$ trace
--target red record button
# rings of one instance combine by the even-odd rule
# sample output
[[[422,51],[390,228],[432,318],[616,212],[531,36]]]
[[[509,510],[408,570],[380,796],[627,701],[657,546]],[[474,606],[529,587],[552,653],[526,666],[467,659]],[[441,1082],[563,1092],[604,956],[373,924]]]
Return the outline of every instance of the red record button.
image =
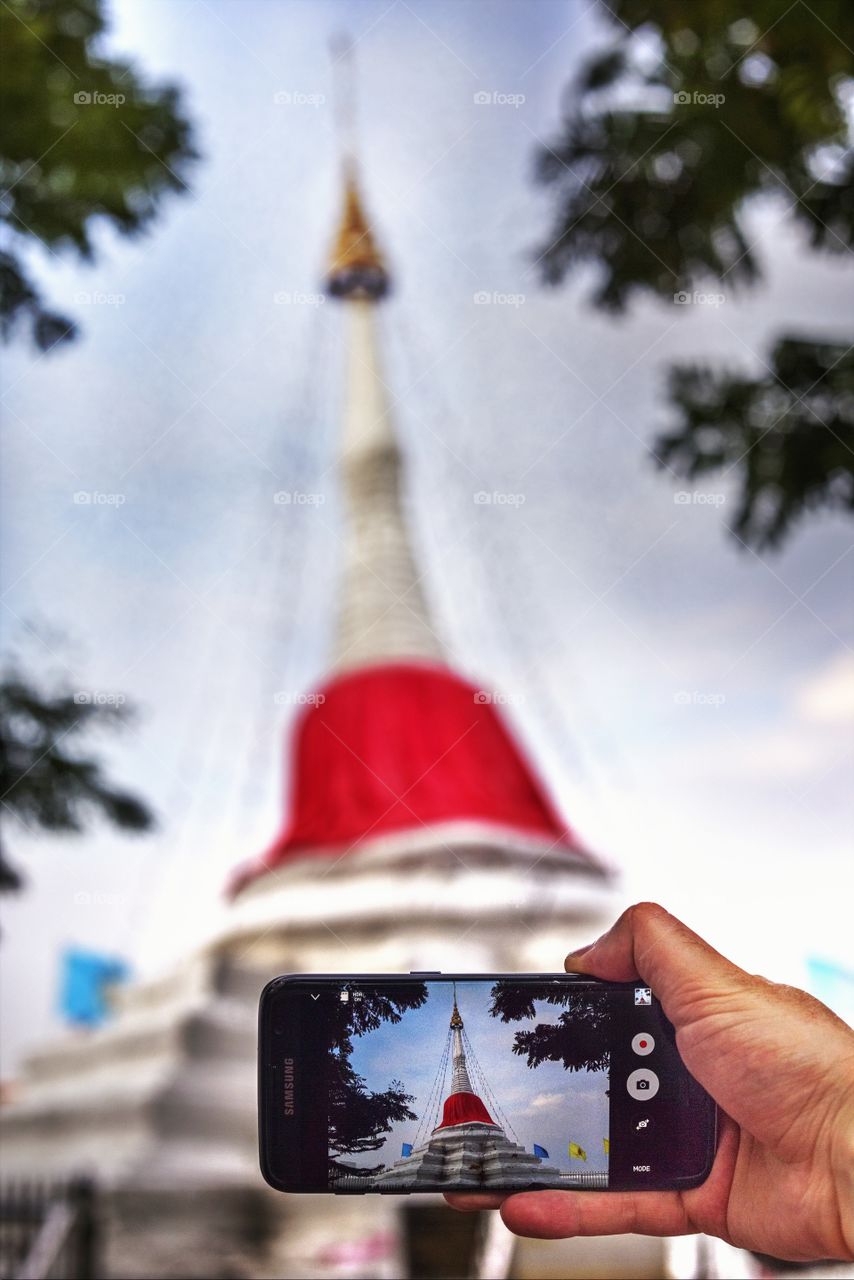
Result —
[[[655,1041],[651,1034],[647,1033],[638,1033],[632,1038],[631,1046],[634,1053],[640,1056],[645,1056],[653,1052],[655,1045]]]

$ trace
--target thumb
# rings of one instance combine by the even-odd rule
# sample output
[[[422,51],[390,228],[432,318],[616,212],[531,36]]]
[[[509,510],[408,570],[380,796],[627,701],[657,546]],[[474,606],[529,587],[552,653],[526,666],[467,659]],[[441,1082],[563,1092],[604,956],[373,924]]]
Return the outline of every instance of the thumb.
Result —
[[[697,1002],[712,990],[720,992],[737,988],[749,980],[746,974],[658,904],[643,902],[627,908],[608,932],[590,946],[569,955],[564,963],[567,971],[587,974],[611,981],[629,981],[640,978],[653,989],[669,1019],[677,1029],[690,1021],[697,1011]]]
[[[613,981],[630,981],[639,977],[653,989],[676,1032],[679,1050],[688,1069],[736,1123],[786,1161],[804,1160],[804,1153],[817,1151],[828,1133],[847,1132],[838,1119],[850,1104],[854,1043],[850,1029],[833,1013],[803,991],[779,986],[739,969],[657,904],[641,903],[629,908],[603,937],[589,947],[566,958],[566,969]]]

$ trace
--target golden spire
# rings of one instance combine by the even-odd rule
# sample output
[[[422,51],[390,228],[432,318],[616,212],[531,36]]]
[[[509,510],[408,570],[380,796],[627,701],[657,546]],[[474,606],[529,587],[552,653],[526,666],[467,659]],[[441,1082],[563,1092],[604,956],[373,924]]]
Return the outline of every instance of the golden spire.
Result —
[[[454,993],[453,1010],[450,1023],[451,1029],[461,1029],[463,1026],[463,1021],[458,1009],[456,997],[455,985],[454,988]]]
[[[385,262],[375,241],[372,228],[363,206],[357,178],[356,109],[355,77],[353,62],[353,41],[349,36],[339,35],[332,41],[333,69],[336,83],[335,104],[336,127],[343,163],[344,195],[342,212],[334,239],[327,272],[327,288],[333,296],[345,298],[379,299],[389,291],[389,278]]]
[[[330,257],[327,279],[329,292],[334,296],[348,298],[380,298],[388,292],[389,278],[385,262],[376,244],[370,223],[364,210],[352,162],[347,162],[344,171],[344,199],[342,212]]]

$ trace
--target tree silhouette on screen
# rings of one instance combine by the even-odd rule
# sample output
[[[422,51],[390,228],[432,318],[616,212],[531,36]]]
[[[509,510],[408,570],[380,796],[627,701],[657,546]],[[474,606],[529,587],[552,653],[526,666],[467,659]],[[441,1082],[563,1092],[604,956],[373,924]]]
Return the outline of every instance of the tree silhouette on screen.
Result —
[[[353,1039],[375,1030],[384,1022],[398,1024],[407,1010],[420,1008],[429,997],[425,983],[414,983],[381,989],[375,988],[364,991],[360,999],[334,1005],[329,1012],[328,1028],[330,1049],[328,1068],[328,1144],[331,1171],[342,1171],[336,1157],[378,1150],[383,1144],[387,1134],[396,1122],[418,1118],[408,1105],[415,1099],[398,1079],[392,1079],[384,1091],[370,1091],[364,1078],[352,1067]]]
[[[505,1023],[534,1020],[536,1013],[536,1003],[544,1003],[560,1007],[562,1011],[556,1023],[540,1023],[530,1030],[516,1031],[512,1052],[527,1057],[527,1065],[533,1069],[546,1061],[560,1062],[568,1071],[603,1071],[609,1067],[609,1007],[606,993],[572,989],[563,984],[518,984],[508,980],[501,980],[492,987],[490,1013]]]

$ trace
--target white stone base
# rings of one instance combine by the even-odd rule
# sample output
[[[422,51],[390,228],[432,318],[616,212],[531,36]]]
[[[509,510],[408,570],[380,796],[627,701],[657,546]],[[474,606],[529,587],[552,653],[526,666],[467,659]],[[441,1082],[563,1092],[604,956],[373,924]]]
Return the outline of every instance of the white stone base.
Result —
[[[617,910],[602,886],[579,875],[576,868],[530,850],[488,849],[482,841],[460,846],[460,861],[448,851],[382,848],[376,867],[355,857],[326,876],[317,861],[295,867],[235,905],[224,932],[164,979],[125,988],[113,1022],[92,1033],[70,1033],[30,1057],[0,1118],[4,1174],[52,1177],[88,1170],[104,1192],[108,1274],[118,1280],[212,1277],[375,1277],[395,1280],[403,1274],[401,1240],[408,1197],[283,1196],[265,1187],[257,1167],[256,1056],[257,997],[266,981],[282,972],[395,972],[431,968],[472,972],[559,969],[565,951],[592,939]]]

